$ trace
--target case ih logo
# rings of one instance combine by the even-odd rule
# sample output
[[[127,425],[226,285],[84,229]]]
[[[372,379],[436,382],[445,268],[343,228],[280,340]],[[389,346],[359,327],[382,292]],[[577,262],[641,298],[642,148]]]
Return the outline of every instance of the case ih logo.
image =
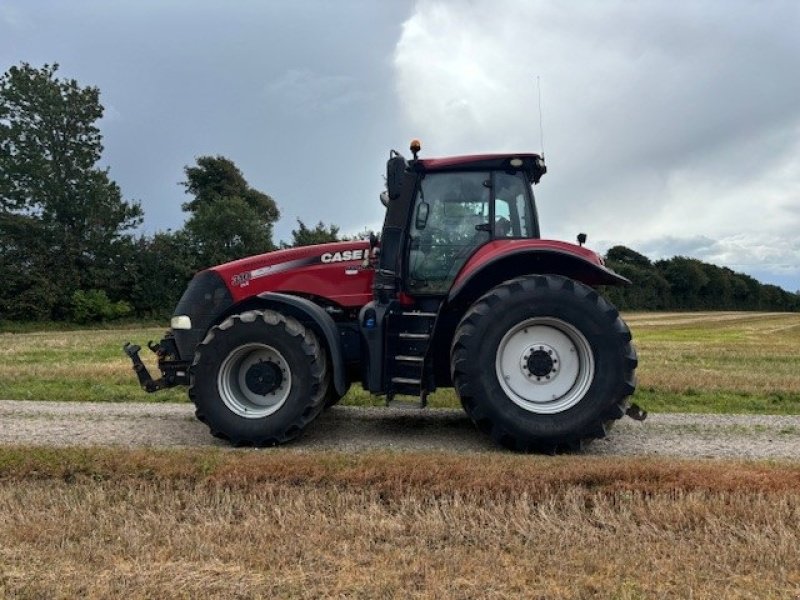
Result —
[[[357,249],[355,250],[345,250],[340,252],[330,253],[325,253],[321,255],[321,261],[324,263],[329,263],[360,260],[366,258],[369,254],[369,249]]]

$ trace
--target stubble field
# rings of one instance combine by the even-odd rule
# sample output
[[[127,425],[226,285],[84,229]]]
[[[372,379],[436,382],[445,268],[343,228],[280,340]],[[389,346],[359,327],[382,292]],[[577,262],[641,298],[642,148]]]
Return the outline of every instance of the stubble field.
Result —
[[[20,598],[309,598],[332,597],[381,598],[796,598],[800,588],[800,465],[620,459],[616,461],[575,457],[528,457],[505,455],[390,454],[294,454],[283,452],[199,451],[39,450],[20,448],[0,451],[0,596]]]

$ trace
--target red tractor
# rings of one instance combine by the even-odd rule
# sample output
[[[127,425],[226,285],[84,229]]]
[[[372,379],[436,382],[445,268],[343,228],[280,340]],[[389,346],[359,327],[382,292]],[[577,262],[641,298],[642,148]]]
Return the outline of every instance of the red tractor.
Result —
[[[424,407],[429,393],[441,387],[454,387],[468,415],[480,429],[504,446],[521,451],[580,448],[584,441],[605,436],[607,426],[627,413],[629,396],[634,392],[637,358],[629,330],[614,307],[595,288],[631,283],[605,266],[601,257],[583,246],[586,236],[579,236],[579,245],[541,239],[532,188],[547,170],[537,154],[499,154],[420,159],[416,140],[410,162],[393,150],[387,162],[387,189],[380,197],[387,210],[380,240],[349,241],[281,250],[228,263],[197,273],[183,294],[164,340],[149,347],[157,354],[162,377],[153,381],[138,356],[138,346],[125,345],[142,386],[147,392],[186,384],[198,418],[207,424],[212,434],[238,445],[272,445],[292,441],[325,408],[336,403],[356,380],[374,395],[414,395]]]

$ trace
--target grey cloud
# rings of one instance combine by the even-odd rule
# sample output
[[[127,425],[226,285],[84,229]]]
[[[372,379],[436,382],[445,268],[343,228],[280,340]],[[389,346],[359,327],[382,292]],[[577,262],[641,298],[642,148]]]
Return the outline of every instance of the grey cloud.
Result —
[[[356,79],[350,76],[332,75],[320,75],[308,69],[290,69],[265,86],[265,93],[281,104],[289,111],[304,114],[322,113],[327,114],[333,113],[356,104],[360,104],[368,101],[368,96],[363,90],[359,89]]]
[[[800,224],[800,216],[785,208],[797,199],[800,177],[796,157],[800,151],[800,79],[791,75],[800,71],[800,5],[792,2],[759,3],[740,1],[721,3],[622,2],[558,4],[501,0],[489,11],[484,3],[443,2],[419,4],[406,24],[394,58],[400,95],[409,120],[421,129],[420,135],[441,142],[446,153],[538,148],[536,74],[541,76],[544,105],[545,146],[549,171],[536,191],[545,236],[572,239],[578,231],[635,247],[636,240],[662,240],[665,248],[716,260],[724,264],[756,264],[765,272],[779,274],[795,255],[784,251]],[[451,97],[462,98],[475,118],[462,119],[446,105]],[[718,249],[710,240],[728,240]]]
[[[110,3],[103,0],[77,0],[67,3],[56,0],[0,0],[1,15],[16,14],[33,25],[22,33],[0,22],[0,58],[4,70],[20,61],[61,63],[61,74],[100,88],[107,115],[101,124],[106,150],[103,158],[127,198],[140,200],[145,210],[144,231],[181,227],[185,217],[179,208],[185,197],[179,184],[185,167],[201,154],[223,154],[234,160],[251,184],[275,197],[283,215],[275,230],[276,239],[288,239],[298,216],[309,224],[322,220],[340,225],[343,231],[356,231],[381,219],[382,208],[378,200],[387,148],[403,144],[409,135],[398,122],[389,60],[411,5],[407,2],[371,3],[360,0],[294,2],[281,0],[222,3],[207,0],[143,1]]]
[[[719,249],[719,241],[713,240],[705,236],[696,236],[688,238],[682,238],[671,236],[666,236],[661,238],[651,240],[647,240],[637,243],[637,248],[644,254],[655,259],[666,258],[677,256],[710,257]]]

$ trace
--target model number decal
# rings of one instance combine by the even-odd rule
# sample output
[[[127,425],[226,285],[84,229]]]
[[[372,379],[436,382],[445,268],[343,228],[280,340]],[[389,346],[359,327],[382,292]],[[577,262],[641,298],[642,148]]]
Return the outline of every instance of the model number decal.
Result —
[[[251,278],[251,272],[245,272],[243,273],[237,274],[232,277],[232,286],[247,286]]]

